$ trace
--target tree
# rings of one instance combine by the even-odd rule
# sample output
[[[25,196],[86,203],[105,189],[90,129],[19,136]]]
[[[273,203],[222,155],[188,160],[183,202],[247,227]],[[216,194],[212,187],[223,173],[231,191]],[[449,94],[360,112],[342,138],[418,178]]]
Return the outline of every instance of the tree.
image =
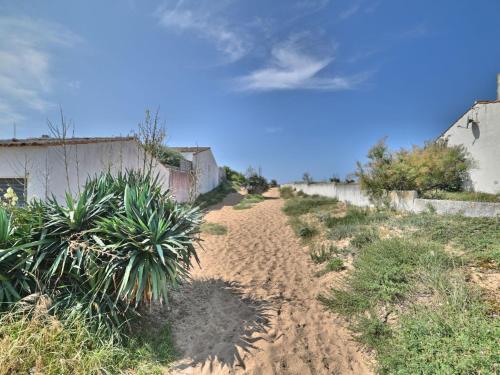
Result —
[[[362,188],[374,199],[381,199],[388,190],[414,190],[421,192],[437,189],[448,191],[460,191],[468,178],[468,173],[473,163],[468,157],[468,153],[462,145],[456,146],[449,146],[446,141],[442,140],[427,143],[422,147],[415,146],[410,150],[402,150],[392,153],[385,144],[385,140],[381,140],[368,151],[368,163],[363,165],[358,162],[355,175],[359,178]]]
[[[313,179],[311,175],[307,172],[304,173],[302,178],[305,183],[310,184],[313,182]]]

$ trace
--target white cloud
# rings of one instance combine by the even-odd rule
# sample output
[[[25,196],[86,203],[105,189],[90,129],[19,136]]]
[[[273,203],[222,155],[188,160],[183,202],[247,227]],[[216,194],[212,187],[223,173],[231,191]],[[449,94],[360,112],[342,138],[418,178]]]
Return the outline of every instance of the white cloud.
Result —
[[[244,91],[260,91],[300,89],[333,91],[353,89],[367,77],[366,73],[353,76],[330,76],[322,74],[323,70],[332,63],[333,59],[331,53],[321,56],[306,51],[301,37],[294,36],[284,43],[274,46],[271,51],[271,58],[266,67],[254,71],[244,76],[237,79],[237,89]]]
[[[225,18],[217,15],[216,12],[201,6],[189,6],[183,1],[178,1],[175,7],[170,8],[162,7],[157,10],[160,25],[165,27],[183,32],[192,32],[199,37],[207,40],[214,44],[217,50],[222,53],[232,62],[237,61],[248,53],[250,46],[249,42],[243,33],[237,32],[235,27],[231,27]]]
[[[51,62],[54,54],[53,47],[70,47],[80,40],[77,36],[59,25],[29,18],[7,17],[0,17],[0,35],[2,35],[2,44],[0,44],[0,95],[3,99],[0,103],[0,123],[7,124],[25,119],[23,112],[29,110],[43,112],[53,106],[49,98],[54,82],[51,72]]]

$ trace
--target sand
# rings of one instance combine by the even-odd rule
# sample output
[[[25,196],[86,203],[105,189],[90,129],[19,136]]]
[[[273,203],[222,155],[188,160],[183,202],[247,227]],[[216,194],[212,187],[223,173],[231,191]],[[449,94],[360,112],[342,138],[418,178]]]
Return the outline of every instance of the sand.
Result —
[[[203,249],[199,252],[202,268],[196,267],[192,275],[192,281],[183,286],[174,296],[169,317],[172,321],[174,339],[181,358],[173,365],[172,374],[371,374],[371,360],[353,338],[344,321],[325,309],[317,300],[318,294],[329,289],[324,281],[314,276],[315,266],[311,261],[306,247],[301,244],[287,224],[287,218],[282,212],[283,200],[279,199],[276,189],[268,193],[268,199],[247,210],[234,210],[232,206],[242,197],[238,194],[232,194],[206,215],[206,221],[224,224],[229,229],[226,235],[203,235]]]

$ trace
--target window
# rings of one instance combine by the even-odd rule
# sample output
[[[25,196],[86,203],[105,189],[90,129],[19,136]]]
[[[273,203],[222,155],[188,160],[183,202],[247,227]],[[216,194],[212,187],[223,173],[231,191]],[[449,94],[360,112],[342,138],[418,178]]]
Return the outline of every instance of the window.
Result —
[[[26,178],[0,178],[0,193],[2,197],[10,186],[16,194],[18,198],[18,205],[24,205],[26,202]]]

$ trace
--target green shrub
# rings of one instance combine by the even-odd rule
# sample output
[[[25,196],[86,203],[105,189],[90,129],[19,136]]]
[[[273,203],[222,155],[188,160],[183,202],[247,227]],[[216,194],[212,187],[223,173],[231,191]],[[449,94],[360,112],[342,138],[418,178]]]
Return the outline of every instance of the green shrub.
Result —
[[[412,150],[403,150],[391,153],[383,141],[378,142],[368,153],[368,163],[364,166],[359,163],[356,174],[360,181],[362,188],[376,201],[381,199],[387,191],[396,190],[415,190],[422,192],[437,189],[448,191],[460,191],[468,178],[468,172],[473,163],[468,159],[468,155],[464,146],[448,146],[447,141],[428,142],[424,147],[414,146]]]
[[[339,252],[339,250],[336,246],[332,245],[316,245],[316,247],[311,251],[310,255],[313,262],[318,264],[326,262],[327,260],[331,258],[333,254],[335,254]]]
[[[284,199],[289,199],[294,197],[295,195],[293,188],[289,186],[283,186],[279,188],[280,196],[280,197]]]
[[[199,195],[194,204],[202,208],[206,208],[216,204],[222,201],[227,195],[236,191],[234,186],[228,182],[222,182],[219,186],[212,190],[206,193]]]
[[[263,177],[256,174],[252,174],[254,175],[249,176],[246,181],[246,188],[249,194],[261,194],[268,190],[269,189],[269,185],[266,179]]]
[[[452,200],[459,201],[464,201],[487,202],[500,202],[500,194],[494,194],[478,192],[466,192],[468,191],[460,192],[451,192],[440,190],[434,190],[430,191],[425,191],[420,194],[420,197],[426,199]]]
[[[386,344],[387,346],[387,341],[392,333],[390,328],[388,324],[376,317],[361,316],[359,320],[355,324],[355,330],[359,333],[358,340],[369,347],[373,348],[379,351],[383,351]]]
[[[384,342],[380,347],[378,358],[380,374],[464,374],[494,374],[498,372],[499,354],[500,320],[490,316],[477,295],[469,290],[465,284],[461,283],[448,284],[448,293],[444,297],[444,301],[438,305],[429,305],[419,306],[407,312],[401,317],[398,330],[394,330],[392,337]]]
[[[2,279],[10,281],[19,297],[29,295],[41,289],[54,300],[51,312],[61,314],[68,310],[77,313],[100,330],[107,329],[121,334],[124,321],[136,313],[135,308],[144,303],[167,301],[168,297],[168,288],[174,286],[188,275],[193,258],[197,260],[194,244],[197,240],[201,218],[198,209],[176,203],[169,194],[163,192],[157,179],[150,176],[130,172],[116,177],[109,174],[87,181],[77,199],[67,195],[66,204],[62,205],[53,199],[46,202],[36,201],[22,210],[27,214],[20,215],[26,222],[13,229],[12,239],[2,245],[0,252],[0,269],[4,270]],[[7,269],[11,264],[13,258],[16,262],[14,267]],[[19,274],[23,275],[22,282],[18,282]]]
[[[137,374],[162,374],[165,369],[174,359],[174,353],[170,331],[168,326],[154,333],[142,330],[141,337],[133,337],[125,342],[116,342],[113,338],[88,328],[91,325],[79,316],[61,316],[59,320],[49,314],[13,311],[3,314],[0,319],[0,375],[25,374],[29,373],[51,375],[67,374],[71,373],[76,375],[132,373]]]
[[[344,265],[343,260],[337,257],[334,257],[329,260],[325,268],[327,272],[339,271],[344,269]]]
[[[363,247],[366,245],[376,241],[379,240],[379,234],[377,228],[365,227],[359,230],[350,241],[350,244],[358,249]]]
[[[247,209],[251,208],[255,204],[264,201],[265,199],[266,198],[261,195],[255,194],[248,194],[237,204],[232,207],[237,210]]]
[[[242,173],[235,171],[229,167],[227,166],[223,166],[224,170],[227,181],[228,181],[234,186],[240,187],[245,185],[246,181],[245,177]]]
[[[359,231],[359,227],[357,225],[349,224],[344,224],[342,225],[337,225],[332,228],[328,231],[328,238],[332,240],[336,241],[348,238],[354,236]]]
[[[314,211],[315,209],[322,208],[329,206],[335,207],[339,201],[334,198],[330,198],[315,196],[308,197],[298,197],[286,200],[283,210],[287,215],[292,216],[299,216]]]
[[[225,235],[227,232],[227,227],[224,225],[216,223],[203,223],[201,226],[201,232],[202,232],[214,235]]]
[[[298,229],[298,235],[303,239],[308,239],[316,235],[317,233],[317,231],[313,228],[307,225],[305,225]]]
[[[344,290],[332,289],[328,296],[322,295],[318,297],[320,301],[327,307],[334,311],[347,316],[351,316],[353,314],[362,312],[366,310],[370,307],[370,303],[364,296]]]
[[[161,163],[165,165],[169,165],[177,167],[180,167],[181,160],[185,160],[185,159],[181,153],[175,150],[164,145],[160,145],[159,144],[157,152],[156,150],[156,156]]]

